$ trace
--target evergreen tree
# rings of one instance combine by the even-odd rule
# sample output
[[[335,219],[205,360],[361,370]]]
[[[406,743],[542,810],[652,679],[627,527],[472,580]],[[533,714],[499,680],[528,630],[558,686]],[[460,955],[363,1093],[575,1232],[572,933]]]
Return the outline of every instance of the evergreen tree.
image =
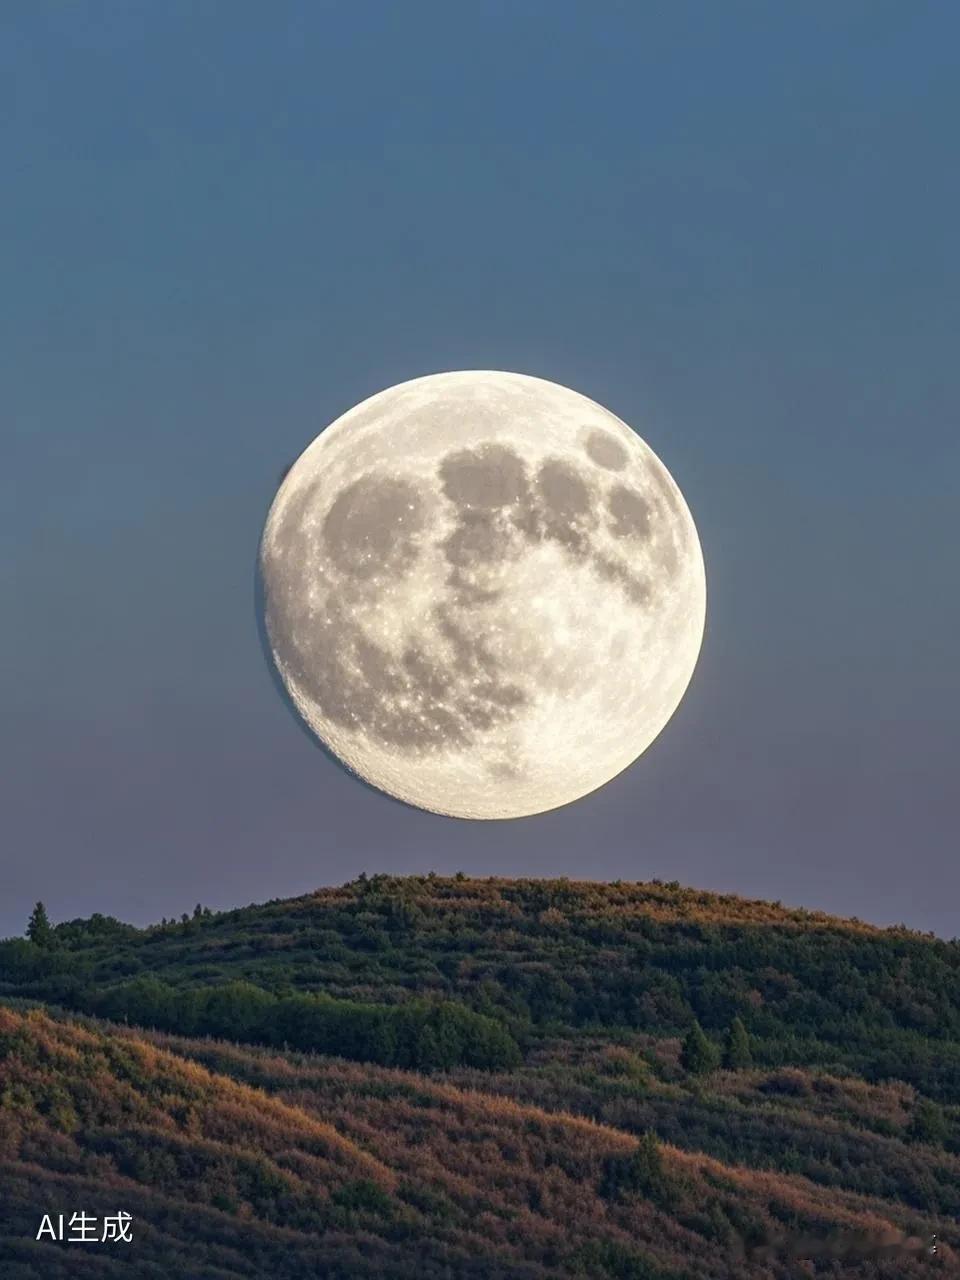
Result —
[[[26,932],[29,939],[39,947],[51,947],[53,940],[53,932],[43,902],[37,901],[29,920]]]
[[[726,1036],[723,1058],[723,1066],[730,1070],[738,1070],[750,1067],[752,1063],[752,1056],[749,1037],[744,1024],[739,1017],[734,1017]]]
[[[648,1130],[641,1137],[634,1153],[630,1158],[628,1166],[628,1182],[631,1188],[648,1194],[662,1189],[665,1184],[665,1174],[660,1146],[655,1134]]]
[[[943,1144],[948,1135],[948,1125],[942,1108],[930,1100],[923,1097],[917,1105],[909,1130],[909,1136],[917,1141],[939,1145]]]
[[[686,1071],[692,1074],[706,1074],[716,1069],[719,1064],[719,1054],[715,1045],[707,1037],[696,1019],[683,1041],[680,1058],[681,1064]]]
[[[637,1147],[629,1156],[611,1156],[606,1163],[602,1192],[607,1198],[621,1197],[625,1195],[639,1194],[655,1201],[663,1201],[671,1190],[670,1181],[664,1168],[660,1145],[655,1134],[648,1130],[640,1137]]]

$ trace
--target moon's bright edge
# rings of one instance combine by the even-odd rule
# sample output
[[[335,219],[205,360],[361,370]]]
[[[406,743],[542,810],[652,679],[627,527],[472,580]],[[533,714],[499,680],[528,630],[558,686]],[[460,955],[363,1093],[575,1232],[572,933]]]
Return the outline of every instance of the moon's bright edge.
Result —
[[[308,726],[353,772],[394,797],[436,813],[479,819],[518,817],[564,805],[602,786],[636,759],[657,736],[682,699],[700,651],[705,619],[705,568],[693,519],[675,482],[650,448],[622,420],[581,394],[541,379],[505,372],[469,371],[432,375],[391,387],[350,410],[317,436],[285,476],[267,517],[258,559],[267,634],[274,663],[291,700]]]

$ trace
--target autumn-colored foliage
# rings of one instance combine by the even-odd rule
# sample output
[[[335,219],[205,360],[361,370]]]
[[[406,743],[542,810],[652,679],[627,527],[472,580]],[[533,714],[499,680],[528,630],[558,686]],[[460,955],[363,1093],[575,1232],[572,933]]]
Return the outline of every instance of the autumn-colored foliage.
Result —
[[[425,1280],[545,1280],[548,1276],[630,1280],[794,1280],[799,1277],[904,1278],[958,1273],[960,1201],[960,947],[935,938],[664,885],[422,878],[372,877],[297,899],[137,929],[104,916],[30,929],[33,937],[0,943],[0,1278],[184,1275],[191,1280],[384,1276]],[[115,1212],[123,1203],[139,1229],[136,1263],[104,1249],[84,1261],[34,1237],[42,1212]]]
[[[58,1245],[33,1241],[39,1213],[80,1200],[93,1213],[121,1203],[133,1214],[139,1235],[137,1260],[192,1275],[250,1276],[614,1276],[786,1278],[796,1258],[842,1257],[848,1277],[929,1275],[914,1217],[902,1208],[847,1192],[826,1192],[806,1179],[740,1168],[573,1116],[381,1068],[307,1058],[299,1061],[215,1042],[146,1042],[138,1035],[0,1009],[0,1168],[6,1199],[2,1245],[18,1276],[55,1274]],[[957,1235],[946,1232],[939,1257],[952,1266]],[[215,1057],[218,1071],[199,1064],[192,1055]],[[885,1257],[898,1269],[877,1270]]]

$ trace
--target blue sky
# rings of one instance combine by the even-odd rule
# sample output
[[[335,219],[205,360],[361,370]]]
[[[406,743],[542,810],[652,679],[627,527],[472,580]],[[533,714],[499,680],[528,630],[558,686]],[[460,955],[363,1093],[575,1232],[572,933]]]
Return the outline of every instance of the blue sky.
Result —
[[[373,870],[667,879],[960,934],[957,773],[960,702],[957,546],[960,295],[957,41],[960,11],[945,3],[530,2],[102,3],[72,6],[11,0],[0,15],[0,422],[0,588],[0,932],[19,931],[38,896],[57,920],[99,910],[134,920],[291,895]],[[276,694],[261,656],[253,614],[253,560],[263,519],[281,472],[324,425],[369,393],[424,372],[467,367],[514,369],[575,386],[639,429],[678,479],[697,520],[708,570],[708,626],[700,665],[682,708],[646,756],[608,787],[565,810],[512,823],[462,823],[403,808],[353,782],[305,740]]]

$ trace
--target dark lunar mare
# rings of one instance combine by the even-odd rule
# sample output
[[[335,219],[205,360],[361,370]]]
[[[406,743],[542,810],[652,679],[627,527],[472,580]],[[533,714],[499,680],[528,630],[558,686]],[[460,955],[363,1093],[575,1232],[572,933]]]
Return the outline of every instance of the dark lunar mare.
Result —
[[[384,582],[412,572],[430,525],[425,514],[425,495],[411,478],[373,471],[362,475],[336,495],[322,518],[309,528],[304,521],[319,496],[319,483],[308,483],[292,496],[272,540],[269,564],[275,608],[279,605],[285,626],[270,644],[262,548],[255,567],[255,605],[259,639],[274,683],[301,728],[345,773],[360,776],[337,756],[299,714],[278,667],[274,647],[286,669],[330,721],[416,755],[449,746],[469,746],[480,733],[518,717],[528,699],[482,642],[459,626],[448,606],[435,606],[437,628],[454,650],[453,666],[431,664],[413,632],[400,659],[371,639],[351,618],[352,604],[375,602]],[[460,608],[479,608],[499,595],[471,579],[471,569],[522,553],[522,547],[545,539],[558,543],[573,560],[586,560],[600,577],[619,586],[633,606],[648,604],[652,586],[623,559],[600,552],[591,534],[605,516],[616,539],[626,542],[650,541],[658,515],[673,495],[657,474],[662,497],[654,503],[623,483],[600,486],[587,470],[559,457],[546,457],[532,476],[521,456],[497,442],[483,442],[445,455],[438,464],[438,480],[458,523],[440,546],[451,569],[447,581]],[[608,474],[620,470],[626,453],[615,439],[596,432],[589,454]],[[316,569],[327,589],[324,608],[313,617],[303,595],[304,570],[317,556]]]
[[[341,771],[383,799],[404,808],[412,807],[397,797],[375,786],[344,762],[305,721],[292,699],[275,661],[266,623],[266,591],[262,574],[261,549],[258,545],[254,563],[254,588],[253,595],[256,625],[259,644],[272,683],[298,728],[315,748],[319,748],[323,755]],[[450,821],[466,821],[451,817]]]
[[[598,492],[588,472],[562,457],[545,457],[531,479],[523,459],[506,446],[488,441],[444,455],[437,470],[441,487],[455,509],[458,525],[442,546],[452,570],[447,583],[458,592],[462,604],[481,603],[496,596],[478,591],[468,578],[469,568],[511,553],[510,525],[529,546],[545,539],[558,543],[574,561],[588,560],[599,577],[618,584],[632,604],[643,606],[651,599],[651,586],[622,560],[614,560],[597,549],[591,535],[600,518],[603,491]],[[618,483],[605,496],[612,520],[611,530],[616,538],[647,541],[651,537],[653,511],[639,492]],[[627,463],[627,452],[611,435],[596,431],[585,446],[592,459],[609,471],[620,471]]]
[[[270,643],[269,621],[263,623],[264,644],[278,678],[277,662],[317,705],[326,719],[393,747],[419,754],[452,746],[469,746],[481,732],[517,717],[526,700],[521,688],[504,678],[498,662],[479,640],[460,629],[441,606],[434,608],[436,627],[455,651],[452,666],[432,662],[414,630],[399,659],[371,638],[352,618],[353,606],[375,604],[385,584],[413,570],[424,530],[423,495],[412,479],[373,472],[363,475],[339,493],[321,519],[305,524],[318,499],[318,485],[307,484],[291,497],[258,564],[258,602],[268,616],[283,618]],[[315,572],[326,594],[323,608],[312,614],[304,594],[305,572]],[[270,592],[262,576],[265,565],[269,576]],[[286,704],[295,706],[285,690]]]
[[[626,449],[612,434],[598,429],[591,429],[585,447],[586,452],[596,464],[610,471],[622,471],[627,466],[628,456]]]

